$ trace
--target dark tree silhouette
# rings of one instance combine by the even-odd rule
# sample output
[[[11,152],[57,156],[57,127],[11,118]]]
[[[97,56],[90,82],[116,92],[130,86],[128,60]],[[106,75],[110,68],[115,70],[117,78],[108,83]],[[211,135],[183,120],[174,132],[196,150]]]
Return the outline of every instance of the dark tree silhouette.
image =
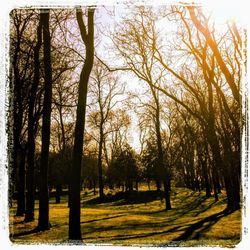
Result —
[[[28,118],[28,151],[27,156],[26,183],[27,193],[26,198],[26,202],[25,221],[34,221],[34,167],[35,145],[35,123],[36,121],[34,111],[36,98],[40,75],[39,72],[40,65],[39,54],[42,43],[42,30],[41,17],[40,15],[39,23],[37,29],[37,42],[34,48],[34,72],[33,81],[31,87],[29,99]]]
[[[42,144],[40,166],[40,175],[39,198],[39,209],[38,230],[47,230],[50,228],[49,217],[49,203],[48,180],[48,159],[49,155],[50,135],[51,106],[52,98],[52,79],[51,56],[51,42],[49,26],[49,10],[43,10],[40,15],[41,15],[41,21],[43,29],[44,65],[45,82],[44,91],[43,109],[42,126]]]
[[[11,47],[10,51],[11,61],[11,70],[13,74],[13,78],[11,75],[11,87],[13,87],[13,153],[12,177],[11,183],[15,177],[18,194],[17,201],[17,209],[16,216],[22,216],[25,211],[25,165],[26,143],[24,137],[25,130],[24,128],[25,124],[26,106],[28,90],[27,85],[31,76],[32,72],[29,67],[29,65],[31,58],[32,44],[30,44],[30,40],[27,36],[26,32],[30,24],[31,18],[34,14],[32,10],[25,13],[20,10],[13,10],[10,14],[12,18],[12,25],[13,29],[11,33]],[[25,47],[26,52],[23,51]]]
[[[81,240],[80,214],[80,200],[81,178],[81,168],[83,145],[83,137],[85,122],[87,92],[89,77],[92,69],[94,57],[94,8],[88,8],[88,29],[87,31],[83,19],[82,11],[79,7],[76,11],[76,15],[78,24],[83,42],[84,42],[86,55],[84,64],[81,72],[79,84],[79,90],[77,108],[76,120],[74,140],[73,157],[71,169],[70,184],[69,203],[70,207],[69,216],[69,240]]]

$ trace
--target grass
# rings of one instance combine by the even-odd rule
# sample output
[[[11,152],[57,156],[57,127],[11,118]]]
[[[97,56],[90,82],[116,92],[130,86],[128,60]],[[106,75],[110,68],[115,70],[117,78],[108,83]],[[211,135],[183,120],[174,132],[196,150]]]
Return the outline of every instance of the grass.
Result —
[[[220,194],[220,200],[214,203],[214,197],[206,198],[203,192],[198,193],[187,189],[177,188],[171,193],[172,210],[168,211],[164,211],[164,202],[159,199],[156,192],[151,191],[141,190],[137,193],[133,192],[129,197],[123,194],[109,195],[109,198],[103,203],[99,205],[97,195],[94,196],[92,192],[83,192],[82,197],[81,226],[82,231],[83,243],[99,245],[104,244],[146,246],[144,245],[163,246],[217,246],[232,247],[239,243],[241,231],[241,211],[236,211],[228,215],[222,213],[226,206],[225,193]],[[20,244],[56,243],[61,244],[68,243],[68,216],[67,197],[63,196],[61,200],[61,204],[55,204],[54,198],[50,200],[50,222],[52,226],[50,230],[42,232],[35,232],[31,231],[37,226],[37,220],[29,223],[23,223],[23,217],[15,217],[16,204],[10,210],[10,227],[11,239],[13,243]],[[36,203],[35,218],[38,218],[38,207]]]

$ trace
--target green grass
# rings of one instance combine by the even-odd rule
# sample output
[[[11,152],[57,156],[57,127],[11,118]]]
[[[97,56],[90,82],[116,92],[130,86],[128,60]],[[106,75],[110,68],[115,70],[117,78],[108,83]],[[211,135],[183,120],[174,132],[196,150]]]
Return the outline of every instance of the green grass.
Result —
[[[138,194],[134,193],[129,197],[122,195],[111,196],[105,203],[99,204],[97,197],[90,192],[84,192],[82,201],[81,222],[82,235],[84,244],[142,245],[165,246],[165,245],[174,246],[221,246],[232,247],[239,243],[241,231],[241,211],[237,211],[228,215],[221,213],[226,207],[225,193],[220,194],[220,200],[214,203],[214,197],[206,198],[204,192],[198,193],[187,189],[175,188],[171,195],[172,210],[168,211],[164,211],[164,203],[157,197],[156,193],[142,190]],[[54,198],[50,200],[50,222],[52,226],[50,230],[36,233],[30,232],[37,226],[37,220],[29,223],[23,223],[23,217],[13,217],[16,209],[15,204],[10,211],[10,227],[11,239],[13,243],[22,244],[53,243],[68,243],[68,216],[67,197],[63,196],[61,204],[55,204]],[[36,203],[35,217],[38,217],[38,208]]]

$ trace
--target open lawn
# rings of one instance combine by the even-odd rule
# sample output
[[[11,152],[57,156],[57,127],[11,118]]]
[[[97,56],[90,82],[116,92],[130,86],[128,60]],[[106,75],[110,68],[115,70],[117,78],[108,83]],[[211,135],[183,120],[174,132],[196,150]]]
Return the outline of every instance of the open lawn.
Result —
[[[90,191],[82,193],[82,204],[81,219],[83,243],[90,244],[140,245],[169,246],[191,246],[206,245],[213,246],[217,245],[231,247],[239,243],[241,232],[241,211],[237,211],[228,215],[222,213],[226,206],[225,193],[220,194],[219,201],[215,203],[213,197],[209,198],[205,198],[205,193],[194,192],[188,189],[174,188],[171,195],[172,205],[172,211],[164,211],[164,203],[160,199],[155,191],[150,191],[142,190],[137,193],[133,192],[129,197],[120,193],[110,194],[106,202],[99,205],[97,196]],[[37,220],[29,223],[23,223],[23,217],[14,217],[16,209],[16,203],[10,210],[10,228],[11,240],[15,243],[19,244],[56,243],[62,244],[67,243],[68,231],[68,217],[67,196],[63,196],[60,204],[55,204],[55,198],[50,198],[50,222],[52,227],[49,231],[39,232],[33,231],[37,224]],[[38,205],[36,202],[36,207],[35,216],[38,217]]]

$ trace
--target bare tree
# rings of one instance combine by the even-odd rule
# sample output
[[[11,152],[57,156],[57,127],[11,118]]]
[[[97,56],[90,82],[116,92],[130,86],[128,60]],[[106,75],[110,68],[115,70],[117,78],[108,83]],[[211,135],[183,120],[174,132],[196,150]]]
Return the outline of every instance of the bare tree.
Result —
[[[86,26],[83,20],[83,14],[81,9],[79,7],[76,11],[76,15],[81,37],[84,43],[85,47],[85,61],[81,72],[79,84],[79,90],[77,108],[76,121],[74,139],[73,159],[72,162],[70,184],[70,194],[69,201],[70,205],[69,220],[69,240],[81,240],[80,209],[80,192],[81,172],[81,168],[83,145],[83,135],[85,123],[86,105],[87,97],[87,93],[89,78],[92,69],[94,58],[94,8],[88,7],[88,29],[86,29]]]
[[[166,204],[166,210],[171,209],[170,196],[170,177],[169,170],[164,165],[161,132],[161,120],[160,116],[161,110],[159,91],[153,86],[155,85],[159,86],[164,73],[158,65],[155,56],[155,50],[151,48],[152,42],[156,47],[157,39],[156,41],[157,32],[154,20],[154,13],[145,7],[138,7],[132,13],[132,17],[126,18],[123,22],[122,27],[119,27],[113,38],[113,42],[119,54],[124,60],[127,68],[137,76],[141,80],[146,82],[150,91],[154,104],[154,114],[152,118],[154,121],[155,131],[157,140],[158,156],[158,180],[163,181]]]
[[[25,12],[21,10],[13,10],[11,13],[11,32],[10,36],[11,46],[10,54],[11,58],[11,66],[13,74],[13,79],[12,77],[11,82],[13,89],[13,143],[13,164],[11,172],[12,182],[16,181],[18,194],[17,201],[17,209],[16,216],[22,216],[25,212],[25,169],[26,147],[26,126],[27,106],[29,91],[29,85],[33,72],[29,65],[32,61],[32,52],[33,48],[32,43],[32,38],[29,37],[28,31],[34,16],[34,11]]]
[[[49,23],[49,10],[45,10],[41,12],[41,20],[43,32],[43,42],[44,64],[45,83],[44,90],[43,110],[42,125],[42,144],[40,166],[40,174],[39,197],[39,211],[38,226],[38,230],[47,230],[50,228],[49,217],[49,203],[48,180],[48,160],[49,156],[50,134],[51,108],[52,98],[52,77],[51,54],[51,41]]]
[[[31,86],[29,99],[28,122],[28,144],[27,167],[27,179],[26,181],[27,185],[26,208],[25,217],[25,221],[34,221],[34,191],[35,193],[34,186],[34,166],[35,144],[35,121],[36,123],[35,114],[35,103],[39,84],[40,72],[39,73],[40,64],[39,55],[42,44],[42,31],[41,14],[40,16],[39,23],[37,29],[37,42],[34,48],[34,70],[33,81]]]
[[[95,110],[91,113],[89,119],[90,125],[98,129],[98,138],[94,136],[98,142],[99,146],[98,151],[98,162],[99,184],[99,193],[100,201],[103,201],[104,195],[103,190],[104,186],[103,181],[103,164],[102,160],[103,156],[103,146],[109,133],[113,132],[112,131],[111,127],[107,127],[108,122],[112,117],[112,111],[117,105],[121,101],[119,97],[123,94],[125,88],[124,84],[120,83],[118,77],[113,76],[98,60],[94,67],[93,73],[92,75],[89,93],[92,101],[91,106],[91,110],[95,106]]]

